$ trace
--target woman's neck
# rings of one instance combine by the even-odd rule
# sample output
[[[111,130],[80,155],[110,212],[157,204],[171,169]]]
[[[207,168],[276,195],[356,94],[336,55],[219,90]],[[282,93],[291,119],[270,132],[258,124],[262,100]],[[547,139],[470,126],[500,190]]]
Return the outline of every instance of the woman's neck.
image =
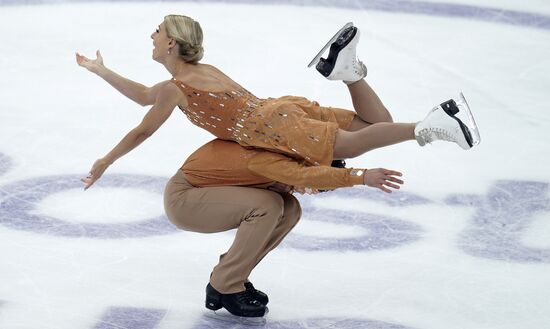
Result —
[[[176,75],[180,75],[185,72],[190,72],[188,71],[197,65],[195,64],[188,63],[176,57],[169,57],[164,65],[165,67],[174,78]]]

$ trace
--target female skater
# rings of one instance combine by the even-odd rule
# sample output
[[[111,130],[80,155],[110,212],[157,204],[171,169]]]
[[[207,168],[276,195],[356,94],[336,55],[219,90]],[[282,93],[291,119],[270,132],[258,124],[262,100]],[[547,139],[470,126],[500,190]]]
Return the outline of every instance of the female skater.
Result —
[[[199,23],[186,16],[168,15],[151,36],[153,40],[153,59],[165,66],[173,78],[149,88],[124,78],[104,67],[99,50],[95,61],[77,54],[78,64],[97,74],[126,96],[144,106],[154,104],[139,126],[130,131],[108,155],[94,163],[87,181],[86,189],[93,184],[114,161],[136,147],[155,132],[178,106],[193,123],[209,131],[221,139],[235,141],[244,146],[251,146],[285,154],[308,162],[314,165],[329,165],[333,159],[342,159],[355,157],[373,149],[409,140],[416,140],[422,146],[435,140],[452,141],[467,150],[480,141],[472,116],[472,131],[454,115],[460,110],[469,111],[465,102],[457,104],[453,99],[436,107],[419,123],[393,123],[392,118],[375,93],[363,79],[366,75],[366,67],[356,59],[355,50],[359,37],[359,30],[351,25],[336,34],[331,45],[328,58],[319,60],[317,70],[330,79],[343,80],[348,86],[357,115],[352,112],[321,107],[316,103],[301,97],[287,96],[279,98],[259,99],[224,74],[214,66],[197,63],[203,56],[202,40],[203,36]],[[342,120],[349,122],[348,129],[344,130],[339,127]]]

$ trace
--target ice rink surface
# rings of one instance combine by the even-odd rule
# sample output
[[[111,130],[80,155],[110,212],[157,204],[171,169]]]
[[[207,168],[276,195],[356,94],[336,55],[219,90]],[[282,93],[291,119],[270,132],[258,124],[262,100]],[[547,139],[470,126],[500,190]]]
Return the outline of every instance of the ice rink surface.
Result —
[[[405,186],[391,195],[367,188],[344,189],[322,195],[301,197],[304,217],[280,248],[269,254],[251,275],[251,282],[271,296],[266,328],[450,328],[455,329],[550,328],[550,146],[550,4],[545,1],[458,1],[454,3],[399,1],[315,1],[173,2],[116,2],[0,1],[0,98],[0,329],[101,329],[242,328],[240,324],[221,323],[206,316],[203,292],[211,270],[231,242],[234,232],[206,235],[176,230],[163,215],[162,187],[190,153],[213,137],[191,124],[178,110],[151,139],[115,163],[95,186],[83,193],[79,178],[85,176],[95,159],[104,156],[142,117],[147,110],[126,99],[100,79],[75,64],[74,51],[90,56],[100,48],[107,66],[121,74],[148,85],[171,78],[161,65],[151,60],[152,42],[149,36],[167,13],[187,14],[200,21],[205,33],[205,62],[216,65],[259,97],[301,95],[331,106],[353,108],[346,88],[340,83],[327,81],[305,65],[338,28],[350,20],[363,31],[357,54],[369,66],[368,80],[398,122],[420,121],[433,106],[464,91],[480,128],[482,143],[467,153],[454,145],[438,143],[421,148],[413,141],[378,150],[347,162],[353,167],[382,167],[404,171]]]

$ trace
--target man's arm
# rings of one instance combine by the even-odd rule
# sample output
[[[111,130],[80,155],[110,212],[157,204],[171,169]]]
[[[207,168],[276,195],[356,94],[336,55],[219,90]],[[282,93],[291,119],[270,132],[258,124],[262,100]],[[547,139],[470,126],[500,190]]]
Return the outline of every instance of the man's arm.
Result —
[[[379,168],[368,170],[367,169],[337,168],[325,166],[307,166],[296,160],[280,154],[268,152],[259,152],[248,161],[248,169],[257,174],[275,181],[299,188],[326,189],[328,190],[343,187],[350,187],[356,185],[367,185],[371,187],[379,188],[385,192],[391,192],[388,187],[399,189],[403,181],[394,176],[401,176],[400,172]]]

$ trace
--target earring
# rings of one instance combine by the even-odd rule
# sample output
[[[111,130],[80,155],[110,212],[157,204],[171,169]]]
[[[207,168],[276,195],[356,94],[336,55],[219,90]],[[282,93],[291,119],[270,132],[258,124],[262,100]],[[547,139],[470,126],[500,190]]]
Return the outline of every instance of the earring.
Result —
[[[170,54],[171,54],[171,50],[169,49],[167,53]]]

